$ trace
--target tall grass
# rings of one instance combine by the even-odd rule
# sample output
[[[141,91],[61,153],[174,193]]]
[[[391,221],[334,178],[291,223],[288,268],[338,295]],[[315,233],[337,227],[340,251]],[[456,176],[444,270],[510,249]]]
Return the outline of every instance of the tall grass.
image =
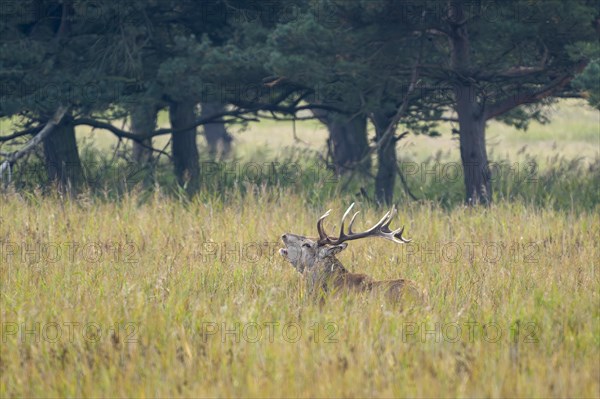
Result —
[[[597,238],[600,233],[597,210],[559,211],[520,201],[501,202],[488,209],[444,208],[434,203],[412,203],[402,207],[394,225],[404,224],[413,243],[403,246],[376,239],[354,242],[339,256],[350,269],[380,278],[408,277],[429,291],[429,305],[405,310],[376,298],[348,296],[332,298],[323,306],[306,299],[300,276],[276,253],[280,233],[314,234],[316,217],[330,207],[340,216],[350,197],[310,204],[291,187],[261,192],[253,190],[224,202],[217,198],[179,199],[156,190],[143,202],[137,194],[124,193],[120,202],[108,202],[92,195],[75,201],[13,193],[2,194],[0,220],[0,312],[2,332],[0,351],[0,393],[2,397],[78,396],[95,397],[137,396],[352,397],[376,396],[465,397],[589,397],[598,396],[600,343]],[[376,221],[382,211],[362,201],[357,225],[366,226]]]
[[[317,153],[308,149],[288,148],[277,155],[260,149],[241,157],[235,157],[222,161],[216,161],[206,158],[200,160],[200,191],[197,195],[200,202],[210,198],[227,201],[245,196],[250,191],[277,194],[283,190],[302,196],[308,203],[317,204],[342,196],[354,196],[360,200],[375,203],[373,176],[357,173],[338,176],[322,161]],[[496,158],[491,164],[492,187],[495,200],[526,202],[536,206],[579,211],[596,209],[600,203],[600,158],[593,159],[569,158],[555,153],[541,158],[522,153],[516,158]],[[83,191],[91,196],[113,200],[121,198],[129,193],[140,193],[139,200],[150,198],[156,190],[177,198],[185,195],[177,184],[169,159],[160,159],[148,169],[87,146],[82,150],[83,176]],[[445,208],[460,206],[464,200],[464,188],[462,166],[450,153],[440,151],[422,160],[407,157],[399,159],[398,168],[405,179],[406,186],[397,178],[395,197],[399,203],[418,202],[434,202]],[[12,185],[17,191],[51,193],[56,189],[47,184],[44,165],[38,160],[34,159],[14,167]]]

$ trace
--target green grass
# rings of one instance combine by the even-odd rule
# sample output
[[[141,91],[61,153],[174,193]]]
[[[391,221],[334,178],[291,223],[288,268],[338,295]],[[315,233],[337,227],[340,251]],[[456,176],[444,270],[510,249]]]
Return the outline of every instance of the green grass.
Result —
[[[0,234],[3,253],[0,278],[2,332],[0,392],[2,397],[74,396],[79,397],[153,396],[336,397],[394,396],[447,397],[593,397],[598,396],[600,347],[597,238],[600,233],[596,212],[568,213],[528,206],[517,202],[497,204],[486,210],[458,208],[448,211],[435,206],[413,204],[402,208],[393,225],[405,224],[413,243],[403,247],[378,239],[353,242],[340,258],[352,271],[369,273],[378,279],[407,277],[429,291],[430,305],[405,310],[375,298],[339,297],[330,300],[322,307],[306,298],[300,276],[276,254],[282,232],[314,234],[316,217],[330,207],[338,218],[349,197],[309,207],[301,195],[283,192],[246,196],[224,204],[220,201],[184,202],[157,193],[141,205],[135,194],[115,203],[83,198],[76,202],[14,194],[2,195]],[[381,212],[361,202],[359,226],[374,223]]]

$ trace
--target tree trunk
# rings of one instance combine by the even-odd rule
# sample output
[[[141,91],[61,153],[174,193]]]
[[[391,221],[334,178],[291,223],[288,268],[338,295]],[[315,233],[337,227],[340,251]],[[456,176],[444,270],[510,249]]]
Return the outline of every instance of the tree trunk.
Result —
[[[157,111],[155,106],[148,104],[138,104],[132,108],[130,113],[131,117],[131,125],[132,133],[139,135],[145,135],[155,130],[156,125]],[[135,162],[142,166],[148,165],[152,158],[152,138],[144,140],[140,143],[135,141],[133,143],[133,157]]]
[[[45,157],[45,165],[49,181],[57,184],[60,192],[76,195],[83,179],[82,167],[77,146],[74,127],[67,115],[48,137],[43,140],[43,145]]]
[[[482,108],[472,97],[474,97],[472,88],[468,86],[465,86],[456,88],[457,105],[456,109],[459,121],[460,141],[460,150],[463,169],[465,189],[465,200],[468,205],[482,204],[486,205],[490,203],[492,194],[490,181],[491,177],[488,162],[485,139],[485,120]]]
[[[322,123],[326,125],[329,133],[327,141],[328,148],[337,174],[340,175],[357,168],[367,171],[370,169],[371,163],[370,158],[364,159],[368,153],[369,149],[367,134],[367,117],[363,114],[359,114],[355,115],[351,118],[328,111],[316,108],[312,110],[313,115]]]
[[[391,134],[384,138],[384,134],[392,119],[381,113],[373,113],[373,122],[375,127],[378,149],[377,148],[378,168],[375,181],[375,189],[376,199],[378,203],[388,205],[393,203],[394,190],[397,172],[397,166],[396,145],[395,135]]]
[[[457,76],[454,86],[454,92],[459,123],[460,146],[466,194],[464,199],[468,205],[480,204],[489,204],[492,197],[490,181],[491,177],[488,163],[485,140],[485,107],[479,103],[476,92],[477,88],[464,78],[471,72],[470,57],[470,43],[463,7],[463,1],[453,0],[448,9],[448,20],[451,31],[449,37],[451,48],[451,65]]]
[[[341,116],[328,114],[326,120],[329,133],[328,143],[333,160],[337,175],[339,175],[349,172],[355,169],[364,170],[369,170],[371,163],[369,158],[364,159],[367,154],[369,149],[367,137],[367,120],[366,116],[362,114],[354,116],[352,119],[347,119]]]
[[[220,157],[227,157],[231,150],[231,145],[233,138],[227,131],[223,123],[212,123],[204,125],[204,130],[205,136],[208,146],[209,154],[213,159],[220,155]],[[225,108],[224,104],[214,103],[201,103],[201,117],[208,117],[223,112]]]
[[[196,128],[187,128],[196,121],[195,104],[192,100],[183,102],[174,102],[170,104],[169,113],[171,126],[174,131],[172,135],[172,152],[175,174],[180,185],[185,188],[190,195],[196,193],[199,187],[199,155],[196,140]]]
[[[154,173],[152,163],[152,138],[141,141],[141,143],[133,140],[133,149],[132,153],[135,164],[137,175],[142,177],[144,186],[148,187],[152,185]],[[146,135],[153,131],[156,127],[157,113],[156,107],[151,104],[141,103],[136,105],[130,110],[132,134],[141,135]]]

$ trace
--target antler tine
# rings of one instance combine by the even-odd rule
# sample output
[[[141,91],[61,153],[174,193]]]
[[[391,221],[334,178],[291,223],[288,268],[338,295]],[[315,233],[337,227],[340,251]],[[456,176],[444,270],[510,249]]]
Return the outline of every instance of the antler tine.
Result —
[[[394,205],[391,211],[391,215],[387,222],[383,226],[382,231],[390,236],[392,241],[399,243],[409,243],[411,240],[404,238],[402,235],[403,231],[404,233],[405,225],[393,231],[389,229],[389,224],[391,223],[391,219],[397,214],[397,209],[395,205]]]
[[[356,203],[352,203],[347,209],[342,217],[340,227],[340,231],[338,236],[338,240],[343,239],[341,238],[346,236],[346,234],[344,232],[344,227],[345,221],[355,204]]]
[[[384,227],[387,221],[389,224],[390,212],[389,210],[375,225],[368,230],[366,231],[370,233],[380,230],[383,225]]]
[[[331,241],[330,240],[328,236],[325,232],[323,228],[323,220],[327,217],[328,217],[331,211],[331,209],[330,209],[318,219],[317,225],[317,229],[319,234],[320,241],[321,240]]]
[[[353,234],[352,227],[356,217],[360,212],[361,211],[356,211],[358,212],[355,212],[348,226],[348,234],[352,235]]]
[[[393,206],[391,210],[387,213],[389,214],[388,218],[385,223],[381,226],[383,228],[381,229],[386,229],[387,231],[391,231],[389,228],[389,226],[392,220],[397,213],[397,210],[395,206]]]
[[[394,242],[403,243],[407,243],[411,242],[411,239],[407,239],[402,236],[403,232],[404,232],[405,226],[402,226],[402,227],[391,232],[392,239]]]

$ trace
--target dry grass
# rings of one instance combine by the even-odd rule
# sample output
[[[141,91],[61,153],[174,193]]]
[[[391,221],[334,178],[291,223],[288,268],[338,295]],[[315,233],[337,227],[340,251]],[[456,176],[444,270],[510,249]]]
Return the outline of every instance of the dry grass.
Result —
[[[430,306],[403,310],[375,299],[340,297],[322,307],[305,299],[298,274],[275,253],[281,232],[313,233],[317,216],[330,206],[340,213],[348,201],[342,199],[312,210],[301,196],[270,192],[224,203],[213,201],[185,203],[157,195],[141,205],[135,194],[115,204],[84,198],[77,202],[5,193],[0,199],[0,312],[2,327],[0,397],[119,397],[123,396],[316,397],[414,396],[427,397],[597,397],[600,389],[599,368],[600,345],[598,272],[600,227],[597,212],[567,213],[528,207],[517,203],[496,205],[487,210],[455,209],[449,212],[423,204],[403,208],[394,224],[404,222],[415,245],[397,246],[381,239],[352,243],[341,257],[349,268],[381,278],[411,277],[429,291]],[[358,204],[363,213],[357,225],[373,223],[381,211]],[[303,333],[295,343],[295,332]]]

